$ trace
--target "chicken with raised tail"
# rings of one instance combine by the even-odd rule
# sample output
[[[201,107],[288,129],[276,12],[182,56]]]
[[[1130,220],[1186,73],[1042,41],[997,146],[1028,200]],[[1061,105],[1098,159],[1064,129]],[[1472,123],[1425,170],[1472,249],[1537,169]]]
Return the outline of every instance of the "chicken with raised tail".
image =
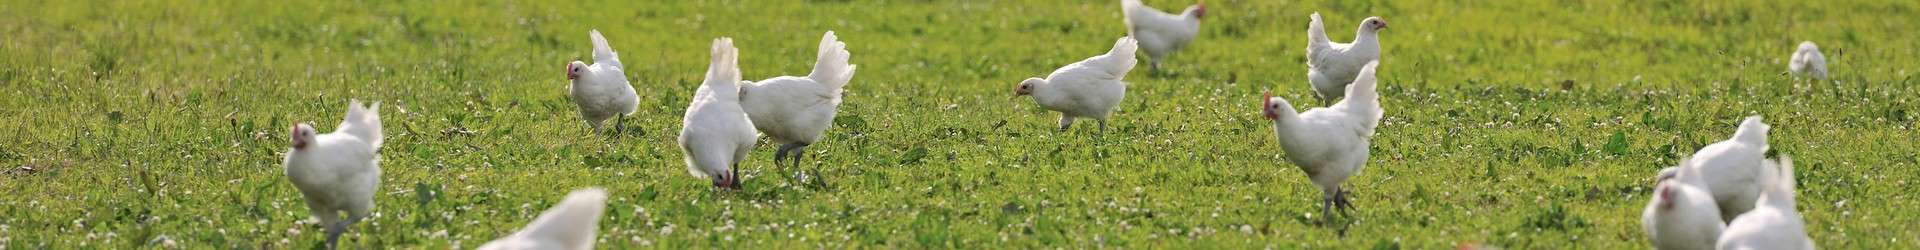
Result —
[[[1059,123],[1059,130],[1066,131],[1076,118],[1090,118],[1098,121],[1100,132],[1104,134],[1108,117],[1125,95],[1126,84],[1123,79],[1137,63],[1136,59],[1137,41],[1130,37],[1122,37],[1116,41],[1115,45],[1109,52],[1067,65],[1054,71],[1046,78],[1028,78],[1015,87],[1015,96],[1032,96],[1042,108],[1062,113]]]
[[[325,244],[329,249],[336,248],[339,238],[345,231],[347,226],[367,217],[374,204],[373,197],[380,183],[379,150],[383,142],[382,127],[377,103],[363,107],[358,100],[351,100],[343,122],[331,133],[318,134],[310,124],[302,123],[294,125],[290,134],[291,147],[284,160],[285,174],[303,196],[314,219],[326,229]],[[346,214],[346,219],[341,217],[342,212]]]
[[[595,133],[601,133],[605,119],[615,119],[615,131],[622,131],[624,117],[633,113],[637,107],[638,99],[635,89],[630,85],[624,73],[622,64],[604,36],[596,30],[591,30],[589,34],[593,48],[594,64],[590,65],[577,60],[567,64],[567,76],[570,83],[569,88],[570,96],[579,109],[581,116]]]
[[[1643,228],[1653,246],[1657,249],[1711,249],[1726,226],[1720,219],[1719,210],[1711,194],[1707,189],[1706,181],[1697,168],[1689,167],[1691,160],[1683,159],[1671,177],[1658,180],[1651,200],[1643,211],[1642,218]]]
[[[1381,55],[1378,32],[1388,27],[1387,22],[1379,17],[1369,17],[1363,20],[1357,29],[1355,39],[1350,43],[1335,43],[1331,42],[1324,28],[1320,15],[1316,12],[1312,14],[1308,35],[1309,42],[1306,51],[1309,81],[1321,102],[1326,103],[1343,97],[1346,85],[1354,82],[1364,65],[1380,59]]]
[[[741,82],[740,70],[737,66],[737,51],[730,38],[718,38],[712,45],[710,67],[706,74],[706,79],[696,92],[683,118],[683,127],[677,141],[685,154],[689,174],[710,179],[715,187],[738,190],[741,186],[737,172],[738,164],[744,161],[756,142],[758,136],[754,130],[754,126],[740,104],[739,88],[737,84]]]
[[[598,224],[605,208],[608,195],[604,189],[594,187],[572,191],[560,202],[537,217],[524,228],[514,234],[491,241],[479,247],[480,250],[553,249],[593,249],[597,233]]]
[[[1340,187],[1341,183],[1359,172],[1365,165],[1370,153],[1370,141],[1383,115],[1376,90],[1375,70],[1378,62],[1369,62],[1361,69],[1358,76],[1346,90],[1349,97],[1327,108],[1313,108],[1301,113],[1295,113],[1295,108],[1285,99],[1265,93],[1262,102],[1262,112],[1264,117],[1272,122],[1278,141],[1288,160],[1298,166],[1322,192],[1323,215],[1330,225],[1333,209],[1349,209],[1353,206],[1347,197],[1349,191]]]
[[[1150,70],[1160,72],[1159,64],[1168,56],[1188,45],[1198,35],[1200,25],[1207,12],[1204,1],[1188,7],[1178,15],[1167,13],[1143,4],[1140,0],[1120,0],[1129,36],[1138,40],[1139,48],[1145,51],[1149,59]]]
[[[846,49],[846,44],[840,41],[831,30],[823,35],[819,45],[814,69],[807,77],[784,76],[772,78],[757,82],[744,83],[740,91],[741,104],[757,129],[780,145],[773,159],[777,165],[790,154],[794,165],[798,163],[804,152],[802,148],[817,142],[836,116],[837,108],[841,103],[844,86],[849,82],[857,66],[849,64],[850,53]]]
[[[1795,178],[1791,158],[1782,155],[1779,159],[1765,162],[1767,168],[1774,169],[1775,175],[1769,176],[1766,188],[1757,201],[1756,208],[1738,216],[1728,225],[1725,233],[1721,235],[1717,244],[1717,249],[1815,249],[1814,244],[1808,235],[1802,218],[1796,209]]]
[[[1731,221],[1736,216],[1753,208],[1764,187],[1766,177],[1772,175],[1775,170],[1763,167],[1764,155],[1769,148],[1767,140],[1770,126],[1762,122],[1761,116],[1750,116],[1743,120],[1731,138],[1711,144],[1698,150],[1693,156],[1690,163],[1682,166],[1696,168],[1702,173],[1706,182],[1706,188],[1715,198],[1723,222]],[[1663,170],[1662,175],[1667,175],[1673,171]]]
[[[1790,71],[1793,75],[1803,77],[1809,77],[1813,79],[1825,79],[1828,74],[1824,57],[1817,45],[1810,41],[1804,41],[1798,45],[1796,52],[1790,58]]]

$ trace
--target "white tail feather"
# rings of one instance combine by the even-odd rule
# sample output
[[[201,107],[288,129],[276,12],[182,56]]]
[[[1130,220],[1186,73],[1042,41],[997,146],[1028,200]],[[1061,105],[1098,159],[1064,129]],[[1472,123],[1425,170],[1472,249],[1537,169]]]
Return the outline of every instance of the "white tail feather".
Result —
[[[1764,123],[1761,116],[1755,115],[1746,117],[1741,123],[1735,133],[1732,139],[1751,144],[1766,145],[1769,131],[1770,131],[1770,125]],[[1766,149],[1762,147],[1762,152]]]
[[[536,239],[542,242],[554,242],[567,245],[567,249],[590,249],[597,235],[598,223],[603,213],[608,195],[604,189],[593,187],[574,191],[567,195],[565,199],[544,212],[515,235],[529,239]]]
[[[1361,107],[1377,109],[1378,102],[1376,69],[1379,61],[1371,61],[1363,66],[1351,84],[1346,87],[1345,94],[1345,99],[1341,101],[1345,103],[1349,100],[1357,100],[1361,102],[1357,104],[1371,104],[1371,106],[1359,106]]]
[[[705,85],[724,87],[731,87],[740,82],[741,77],[737,65],[737,50],[734,46],[731,38],[722,37],[714,40],[711,50],[712,57],[709,68],[706,75]],[[724,91],[716,89],[715,92],[737,92],[735,91]]]
[[[1794,206],[1796,187],[1793,164],[1791,158],[1785,155],[1781,155],[1778,159],[1765,161],[1767,165],[1777,170],[1774,177],[1769,181],[1773,182],[1763,191],[1763,195],[1770,196],[1768,201],[1763,201],[1763,203],[1767,202],[1790,209]]]
[[[1325,32],[1321,16],[1316,12],[1309,17],[1311,19],[1308,31],[1309,47],[1309,51],[1313,51],[1313,48],[1321,48],[1330,47],[1330,40]]]
[[[1133,13],[1138,9],[1142,7],[1143,5],[1140,0],[1121,0],[1123,22],[1128,29],[1128,36],[1135,36],[1135,22]]]
[[[609,43],[605,37],[597,30],[590,30],[590,39],[593,46],[594,59],[597,64],[606,63],[610,63],[615,66],[619,66],[618,57],[617,53],[611,48]]]
[[[381,120],[378,110],[379,103],[375,102],[365,106],[357,100],[350,100],[349,109],[340,126],[336,130],[345,132],[367,142],[377,148],[381,147],[384,137],[382,133]]]
[[[1138,47],[1137,40],[1131,37],[1122,37],[1117,40],[1113,48],[1106,54],[1089,60],[1098,61],[1098,65],[1117,78],[1123,77],[1137,64],[1136,53]]]
[[[1369,61],[1360,71],[1353,82],[1346,87],[1345,98],[1334,106],[1343,107],[1351,112],[1363,115],[1367,118],[1368,123],[1366,124],[1369,129],[1374,128],[1383,115],[1378,99],[1376,70],[1379,61]]]
[[[1137,40],[1131,37],[1123,37],[1117,40],[1113,48],[1109,51],[1108,55],[1122,56],[1130,59],[1134,57],[1137,49]]]
[[[839,41],[833,31],[827,31],[823,37],[820,43],[815,67],[808,77],[817,82],[824,84],[829,88],[837,90],[843,88],[850,80],[854,73],[857,66],[849,64],[850,54],[846,49],[846,44]]]

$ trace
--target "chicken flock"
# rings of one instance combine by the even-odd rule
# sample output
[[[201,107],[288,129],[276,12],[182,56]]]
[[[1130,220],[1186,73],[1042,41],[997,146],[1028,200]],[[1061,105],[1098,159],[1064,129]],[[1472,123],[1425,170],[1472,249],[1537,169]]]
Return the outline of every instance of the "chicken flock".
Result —
[[[779,76],[755,82],[743,80],[734,39],[723,37],[712,40],[707,73],[687,105],[678,139],[690,175],[708,180],[718,190],[742,190],[741,168],[763,134],[777,146],[774,165],[799,166],[808,146],[821,142],[838,112],[856,69],[849,48],[833,31],[826,31],[819,41],[812,71],[804,76]],[[1767,159],[1769,126],[1757,115],[1742,120],[1727,140],[1708,145],[1653,176],[1655,189],[1642,214],[1642,226],[1652,246],[1659,249],[1813,249],[1796,206],[1793,161],[1785,156]],[[1381,34],[1389,25],[1381,16],[1361,19],[1350,43],[1332,43],[1318,12],[1308,15],[1305,56],[1307,88],[1323,106],[1297,112],[1293,102],[1268,92],[1259,100],[1261,117],[1271,122],[1277,148],[1319,192],[1323,223],[1333,223],[1334,212],[1352,209],[1351,191],[1342,184],[1365,168],[1385,111],[1380,102]],[[1170,55],[1195,43],[1208,10],[1204,3],[1195,3],[1177,14],[1163,12],[1136,0],[1120,0],[1127,36],[1118,38],[1107,51],[1058,68],[1043,77],[1027,78],[1015,86],[1014,96],[1030,96],[1040,108],[1059,113],[1058,129],[1067,132],[1076,119],[1094,120],[1101,135],[1128,91],[1125,78],[1144,55],[1152,72],[1164,71]],[[295,123],[289,136],[291,142],[283,163],[285,174],[304,198],[314,220],[325,229],[325,246],[333,249],[351,224],[369,217],[380,182],[380,151],[383,139],[378,101],[367,105],[352,99],[341,123],[330,133],[320,134],[308,123]],[[614,49],[599,30],[589,30],[593,64],[575,60],[565,65],[569,96],[592,133],[603,133],[610,118],[615,132],[625,131],[623,121],[633,115],[639,100]],[[485,244],[480,249],[591,249],[609,194],[602,188],[585,188],[573,192],[517,232]],[[1812,42],[1802,42],[1791,56],[1789,74],[1813,80],[1829,77],[1823,56]],[[823,184],[819,172],[795,173]]]

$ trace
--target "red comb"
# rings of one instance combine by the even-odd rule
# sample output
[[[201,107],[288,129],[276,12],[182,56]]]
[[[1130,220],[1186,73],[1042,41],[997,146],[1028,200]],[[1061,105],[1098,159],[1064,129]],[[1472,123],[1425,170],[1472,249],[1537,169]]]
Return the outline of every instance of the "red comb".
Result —
[[[1263,96],[1262,100],[1263,104],[1262,106],[1264,107],[1270,105],[1271,95],[1270,91],[1263,91]]]

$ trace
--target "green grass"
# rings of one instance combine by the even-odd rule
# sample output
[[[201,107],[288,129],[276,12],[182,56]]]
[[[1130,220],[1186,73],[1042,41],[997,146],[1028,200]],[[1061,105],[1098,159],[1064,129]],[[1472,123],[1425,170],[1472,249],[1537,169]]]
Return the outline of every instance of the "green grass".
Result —
[[[298,1],[0,1],[0,117],[0,164],[0,248],[130,248],[171,244],[194,248],[314,248],[322,240],[296,192],[280,172],[289,124],[308,121],[329,132],[341,118],[348,98],[382,101],[387,137],[376,217],[353,226],[342,242],[353,248],[469,248],[511,232],[574,188],[603,185],[613,193],[599,238],[602,248],[717,246],[1048,247],[1376,247],[1439,248],[1470,242],[1517,248],[1639,248],[1647,245],[1638,221],[1655,172],[1699,147],[1728,137],[1741,117],[1760,113],[1773,125],[1772,149],[1799,162],[1799,205],[1814,241],[1824,248],[1916,248],[1920,238],[1916,189],[1919,50],[1920,1],[1417,1],[1318,3],[1236,0],[1208,1],[1210,13],[1199,41],[1167,62],[1171,76],[1134,71],[1128,96],[1104,137],[1083,125],[1069,132],[1052,131],[1056,116],[1025,99],[1008,99],[1016,82],[1104,51],[1123,31],[1115,1],[822,1],[372,2]],[[836,124],[810,154],[835,188],[821,190],[792,187],[771,167],[772,146],[762,145],[745,165],[746,190],[721,192],[686,173],[675,139],[685,105],[705,71],[707,42],[722,35],[736,38],[746,79],[807,73],[820,34],[835,29],[860,65]],[[1380,77],[1385,115],[1367,168],[1348,182],[1358,209],[1345,237],[1318,225],[1318,193],[1280,152],[1268,123],[1257,116],[1260,91],[1271,90],[1303,107],[1312,105],[1302,60],[1307,13],[1321,11],[1335,40],[1349,40],[1358,19],[1374,14],[1388,19]],[[643,103],[623,136],[590,136],[565,95],[564,62],[590,56],[586,32],[595,27],[608,34]],[[1800,40],[1817,41],[1828,56],[1834,81],[1799,82],[1783,76],[1786,58]],[[1149,5],[1174,10],[1186,2],[1154,0]]]

